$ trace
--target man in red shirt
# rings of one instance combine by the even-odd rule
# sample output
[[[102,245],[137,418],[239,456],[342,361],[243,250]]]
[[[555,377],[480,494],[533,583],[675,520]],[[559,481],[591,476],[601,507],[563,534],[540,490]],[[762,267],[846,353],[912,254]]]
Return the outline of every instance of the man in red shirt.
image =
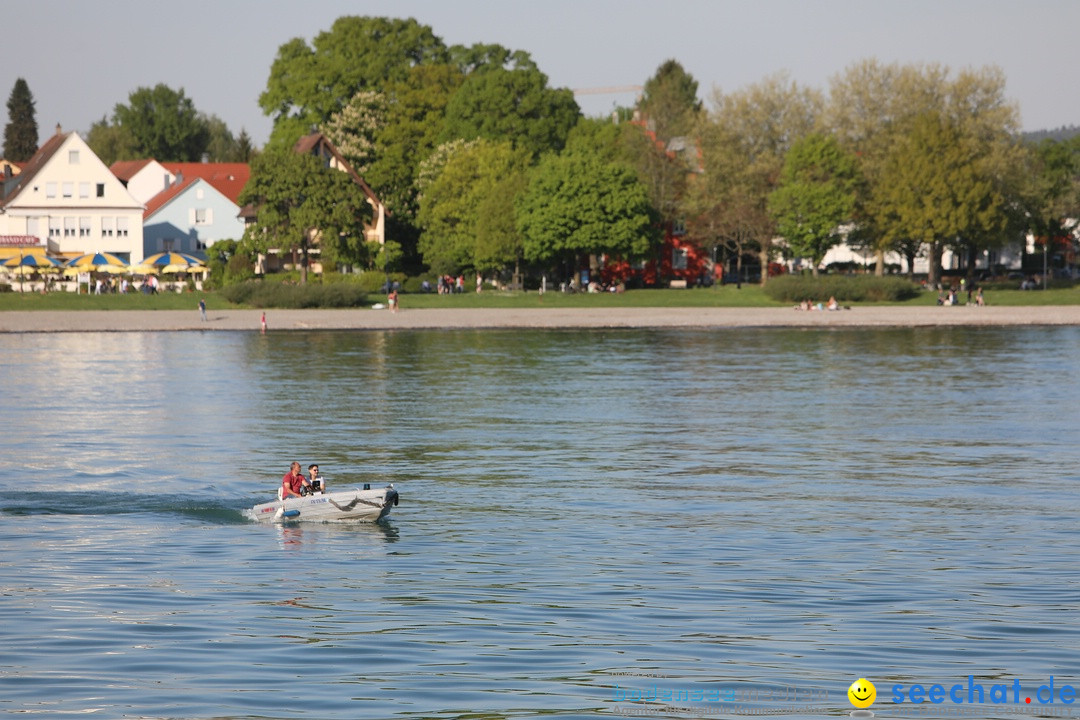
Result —
[[[281,499],[283,500],[291,496],[302,497],[301,489],[307,486],[311,486],[309,482],[301,472],[301,466],[299,462],[293,461],[290,467],[290,471],[286,473],[282,480]]]

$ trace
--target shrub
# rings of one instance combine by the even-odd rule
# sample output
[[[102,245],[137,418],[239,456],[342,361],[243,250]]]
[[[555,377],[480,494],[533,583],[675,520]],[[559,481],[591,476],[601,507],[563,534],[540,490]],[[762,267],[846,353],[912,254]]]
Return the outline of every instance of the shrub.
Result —
[[[220,292],[229,302],[260,308],[289,308],[293,309],[326,307],[333,308],[366,306],[368,302],[366,293],[358,285],[349,283],[311,284],[306,285],[267,283],[254,281],[229,285]]]
[[[819,277],[790,275],[772,279],[765,285],[765,293],[774,300],[793,303],[808,299],[815,302],[822,302],[834,296],[838,302],[890,302],[907,300],[920,295],[920,287],[905,278],[896,277],[829,275]]]

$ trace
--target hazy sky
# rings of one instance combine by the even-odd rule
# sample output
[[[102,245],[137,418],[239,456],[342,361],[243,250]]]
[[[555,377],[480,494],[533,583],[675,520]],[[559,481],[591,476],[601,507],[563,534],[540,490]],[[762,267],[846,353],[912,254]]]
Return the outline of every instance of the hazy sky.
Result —
[[[492,43],[529,52],[554,87],[593,88],[642,85],[665,59],[674,58],[699,82],[700,97],[707,101],[714,87],[730,92],[784,70],[800,83],[826,90],[830,78],[858,60],[874,57],[884,62],[940,63],[954,70],[995,64],[1007,74],[1007,96],[1019,104],[1025,131],[1080,124],[1080,1],[1060,0],[642,0],[305,0],[4,0],[0,9],[4,59],[0,64],[0,123],[7,125],[6,101],[17,77],[25,77],[35,99],[39,136],[43,142],[59,121],[65,130],[87,130],[137,88],[163,83],[184,91],[200,111],[223,118],[235,135],[244,127],[259,146],[267,139],[272,124],[256,104],[279,46],[296,36],[309,42],[341,15],[414,16],[448,44]],[[579,95],[578,102],[587,115],[605,114],[617,104],[631,104],[635,93]]]

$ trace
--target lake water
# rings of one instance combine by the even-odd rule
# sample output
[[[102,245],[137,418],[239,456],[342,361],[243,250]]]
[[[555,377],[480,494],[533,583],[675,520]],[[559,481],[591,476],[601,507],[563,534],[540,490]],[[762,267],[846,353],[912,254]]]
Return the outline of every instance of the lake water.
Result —
[[[644,712],[675,717],[726,716],[773,710],[794,717],[849,714],[847,687],[860,676],[877,684],[877,716],[898,716],[892,686],[958,685],[1009,686],[1008,702],[962,707],[985,718],[1039,710],[1039,685],[1080,685],[1080,527],[1077,522],[1080,328],[857,330],[571,331],[30,334],[0,336],[3,479],[0,490],[0,714],[145,718],[590,718]],[[293,459],[319,463],[331,486],[395,483],[402,501],[385,523],[357,526],[254,524],[241,511],[270,497]]]

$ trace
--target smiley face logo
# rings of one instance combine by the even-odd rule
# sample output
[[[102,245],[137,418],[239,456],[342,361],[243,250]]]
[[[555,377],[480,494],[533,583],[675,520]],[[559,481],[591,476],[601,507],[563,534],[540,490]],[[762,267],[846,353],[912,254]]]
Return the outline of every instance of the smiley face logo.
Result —
[[[864,678],[860,678],[850,685],[848,692],[848,698],[852,705],[857,708],[866,708],[873,704],[876,698],[876,688],[872,683]]]

